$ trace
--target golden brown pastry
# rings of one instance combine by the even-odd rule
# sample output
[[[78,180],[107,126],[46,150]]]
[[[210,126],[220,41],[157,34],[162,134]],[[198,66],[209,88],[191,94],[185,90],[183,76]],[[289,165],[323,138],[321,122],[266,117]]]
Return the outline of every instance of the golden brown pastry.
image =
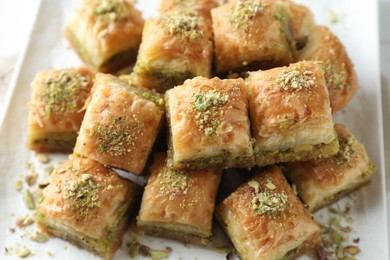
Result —
[[[151,174],[144,192],[139,215],[137,218],[137,225],[139,229],[147,234],[160,236],[174,239],[186,242],[190,242],[200,244],[206,244],[212,234],[212,221],[216,196],[220,180],[220,172],[211,170],[195,171],[177,171],[169,169],[165,164],[166,154],[156,154],[154,163],[151,167]]]
[[[359,88],[357,77],[350,59],[345,48],[336,35],[334,35],[326,26],[315,26],[311,32],[305,47],[301,52],[299,58],[301,60],[306,60],[321,61],[322,67],[325,73],[326,83],[328,88],[332,110],[333,114],[345,107],[356,93]]]
[[[118,174],[99,163],[85,158],[78,158],[74,157],[57,168],[51,175],[51,183],[43,191],[43,196],[37,210],[37,219],[38,223],[43,229],[56,236],[60,237],[80,246],[96,253],[106,258],[111,258],[121,243],[121,238],[125,230],[129,213],[134,209],[137,196],[137,186],[131,182],[118,176]]]
[[[202,77],[196,77],[183,83],[184,84],[167,91],[165,96],[166,102],[167,117],[169,128],[169,167],[176,169],[199,169],[212,167],[223,168],[239,167],[250,168],[253,163],[253,153],[248,114],[248,98],[243,79],[228,79],[222,80],[218,78],[209,79]]]
[[[75,147],[75,153],[97,161],[106,165],[117,167],[139,175],[143,170],[148,157],[163,121],[164,111],[164,101],[163,97],[147,89],[136,88],[129,85],[115,77],[107,74],[97,74],[91,100],[86,112]]]
[[[81,59],[94,70],[102,72],[113,72],[135,61],[138,49],[141,42],[142,33],[144,22],[140,12],[135,7],[133,1],[129,0],[83,0],[80,7],[76,9],[74,15],[70,21],[65,31],[65,35]]]
[[[273,166],[262,172],[257,173],[254,178],[240,187],[216,208],[216,215],[218,220],[229,236],[241,258],[246,260],[255,259],[269,260],[280,259],[288,259],[293,258],[302,253],[315,247],[320,241],[320,227],[313,219],[311,215],[304,207],[300,200],[294,193],[281,172],[280,168]]]
[[[28,148],[41,152],[56,152],[71,153],[75,144],[77,136],[85,111],[83,108],[87,99],[90,95],[94,74],[87,69],[83,68],[60,69],[62,70],[51,69],[37,74],[31,85],[32,89],[32,95],[29,106],[27,144]]]
[[[212,50],[212,44],[207,33],[206,25],[203,18],[193,11],[188,11],[176,10],[165,14],[158,18],[151,18],[146,21],[141,45],[132,77],[135,84],[147,88],[156,90],[162,94],[168,89],[181,84],[187,79],[197,76],[202,76],[209,77],[211,72]]]
[[[339,124],[335,124],[335,128],[339,139],[340,149],[338,153],[332,157],[314,160],[298,162],[287,163],[283,169],[285,173],[292,183],[296,185],[298,193],[302,200],[308,207],[309,210],[313,212],[320,208],[325,206],[339,199],[348,193],[369,183],[375,170],[375,168],[370,159],[363,145],[359,143],[350,131],[343,125]]]
[[[292,64],[288,67],[277,68],[265,71],[251,72],[246,81],[249,97],[249,104],[252,132],[256,140],[255,144],[256,164],[262,166],[279,162],[293,161],[334,155],[338,150],[338,142],[334,128],[326,85],[323,71],[318,63],[306,61]]]
[[[261,69],[277,66],[286,65],[294,61],[296,55],[294,43],[286,17],[286,8],[279,1],[269,0],[236,0],[216,8],[211,11],[212,16],[215,46],[216,70],[217,74],[225,74],[229,72],[236,72]]]

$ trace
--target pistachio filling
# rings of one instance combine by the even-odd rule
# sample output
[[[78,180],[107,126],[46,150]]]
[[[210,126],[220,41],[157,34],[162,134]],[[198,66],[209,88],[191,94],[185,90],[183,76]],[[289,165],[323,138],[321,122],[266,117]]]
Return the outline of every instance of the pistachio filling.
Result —
[[[339,138],[339,151],[333,158],[334,162],[339,166],[343,166],[352,167],[351,160],[352,158],[356,156],[356,153],[353,147],[356,142],[356,139],[352,136],[351,136],[347,138]]]

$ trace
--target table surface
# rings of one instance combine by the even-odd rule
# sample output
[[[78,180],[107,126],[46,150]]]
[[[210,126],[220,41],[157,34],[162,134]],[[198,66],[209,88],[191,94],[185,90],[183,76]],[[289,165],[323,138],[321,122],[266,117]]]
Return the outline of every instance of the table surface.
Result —
[[[37,7],[38,0],[13,0],[6,3],[6,8],[0,8],[0,35],[2,35],[0,43],[0,113],[3,108],[5,98],[16,62],[18,56],[24,44],[27,40],[28,34],[33,24],[34,15]],[[380,16],[380,51],[382,91],[383,114],[384,124],[384,134],[385,158],[386,172],[390,172],[390,122],[389,118],[390,108],[390,31],[389,27],[390,23],[390,0],[380,0],[379,3],[380,8],[379,12]],[[386,181],[388,205],[390,201],[390,176]],[[388,209],[388,217],[390,217],[390,209],[389,204]]]

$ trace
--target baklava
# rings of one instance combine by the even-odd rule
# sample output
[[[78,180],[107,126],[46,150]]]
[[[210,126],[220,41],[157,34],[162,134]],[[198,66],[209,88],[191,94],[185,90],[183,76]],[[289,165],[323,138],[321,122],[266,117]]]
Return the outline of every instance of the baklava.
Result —
[[[295,60],[296,55],[293,38],[289,28],[287,16],[286,9],[279,1],[269,0],[236,0],[211,10],[213,25],[215,48],[215,52],[216,74],[225,74],[231,72],[237,72],[262,69],[278,66],[287,65]]]
[[[202,76],[209,77],[211,72],[212,50],[212,44],[209,38],[206,25],[204,20],[196,11],[190,11],[177,10],[167,13],[157,18],[151,18],[146,21],[143,33],[142,41],[133,74],[133,79],[136,84],[146,88],[154,89],[163,94],[168,89],[181,84],[187,79],[197,76]]]
[[[339,152],[334,156],[327,158],[307,161],[287,163],[283,168],[287,177],[297,188],[298,194],[302,200],[312,212],[333,202],[350,192],[359,188],[369,183],[372,177],[375,168],[370,159],[363,145],[357,141],[353,134],[343,125],[339,124],[335,124],[335,128],[338,136],[340,147]]]
[[[243,79],[228,79],[222,80],[218,78],[209,79],[202,77],[196,77],[190,80],[186,80],[183,85],[174,88],[166,92],[165,98],[169,131],[169,142],[168,158],[169,168],[178,169],[227,168],[237,167],[250,168],[253,164],[253,153],[248,114],[248,98]]]
[[[164,100],[162,96],[147,89],[138,88],[131,86],[115,77],[107,74],[97,74],[95,80],[91,100],[86,112],[75,147],[75,153],[97,161],[103,164],[123,169],[131,172],[135,174],[141,174],[163,121],[164,117]]]
[[[79,158],[73,157],[53,171],[51,175],[51,183],[43,191],[43,196],[37,210],[37,221],[40,227],[51,234],[62,238],[89,250],[108,259],[112,257],[119,246],[128,221],[129,216],[136,206],[138,187],[130,181],[123,179],[115,172],[105,167],[101,163],[84,158]]]
[[[28,125],[27,144],[28,148],[41,152],[55,152],[72,153],[85,111],[84,106],[86,101],[90,95],[90,91],[93,84],[93,80],[94,74],[87,69],[83,68],[71,68],[69,69],[59,69],[61,70],[51,69],[37,74],[31,85],[32,89],[32,96],[29,105]]]
[[[81,59],[95,71],[106,72],[113,72],[125,66],[135,62],[139,46],[141,42],[144,21],[140,12],[135,7],[133,1],[129,0],[83,0],[80,7],[76,9],[74,15],[68,24],[65,31],[65,35]]]
[[[320,233],[320,228],[295,194],[287,182],[279,167],[273,166],[266,169],[265,172],[257,172],[252,180],[242,185],[216,208],[216,216],[221,225],[227,233],[236,249],[242,259],[252,260],[259,259],[265,260],[284,259],[290,259],[307,251],[315,248],[321,242]]]
[[[183,171],[176,171],[168,168],[165,163],[166,155],[161,153],[155,155],[155,160],[151,168],[151,174],[145,189],[137,222],[138,229],[147,234],[170,238],[185,242],[189,242],[203,245],[207,244],[212,234],[212,222],[216,196],[220,180],[220,172],[211,170]]]
[[[264,71],[251,72],[246,81],[249,97],[249,107],[252,131],[255,140],[255,147],[256,165],[261,166],[281,162],[305,160],[334,155],[338,150],[338,142],[334,127],[326,84],[323,71],[318,63],[306,61],[292,64],[288,67],[282,67]]]
[[[328,88],[330,98],[330,102],[332,109],[332,114],[344,108],[356,93],[359,88],[356,74],[352,63],[343,45],[337,36],[330,31],[326,26],[315,26],[309,36],[306,46],[301,52],[299,58],[301,60],[307,60],[320,61],[325,74],[326,83]]]

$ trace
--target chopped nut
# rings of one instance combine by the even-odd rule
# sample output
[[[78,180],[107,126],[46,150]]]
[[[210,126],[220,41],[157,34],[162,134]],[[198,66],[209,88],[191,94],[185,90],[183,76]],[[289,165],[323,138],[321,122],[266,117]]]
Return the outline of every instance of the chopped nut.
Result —
[[[19,192],[22,190],[23,186],[23,182],[21,180],[17,180],[15,183],[15,189]]]
[[[50,158],[46,155],[45,154],[37,153],[36,156],[35,156],[37,160],[41,163],[47,164],[46,163],[50,162]]]
[[[23,200],[25,204],[25,205],[28,209],[33,210],[37,207],[35,207],[35,202],[33,196],[29,190],[25,190],[23,193]]]
[[[32,218],[28,215],[25,216],[17,219],[16,224],[17,227],[22,228],[30,225],[34,223],[35,222],[33,218]]]
[[[39,243],[44,243],[48,241],[49,240],[49,236],[47,234],[37,231],[35,231],[30,237],[31,240]]]
[[[35,173],[31,174],[30,174],[25,177],[25,180],[28,185],[31,186],[35,185],[36,182],[38,178],[38,175]]]
[[[45,177],[49,177],[53,171],[54,169],[54,167],[53,166],[49,166],[45,168],[44,171],[44,175]]]
[[[44,181],[40,181],[38,184],[38,186],[41,190],[42,189],[46,187],[50,184],[50,181],[48,180],[42,180]]]
[[[24,247],[22,249],[17,252],[17,256],[21,258],[25,258],[29,256],[31,253],[31,252],[28,248]]]
[[[351,255],[355,255],[359,253],[360,252],[360,248],[356,246],[350,245],[345,247],[344,248],[344,252],[349,254]]]

